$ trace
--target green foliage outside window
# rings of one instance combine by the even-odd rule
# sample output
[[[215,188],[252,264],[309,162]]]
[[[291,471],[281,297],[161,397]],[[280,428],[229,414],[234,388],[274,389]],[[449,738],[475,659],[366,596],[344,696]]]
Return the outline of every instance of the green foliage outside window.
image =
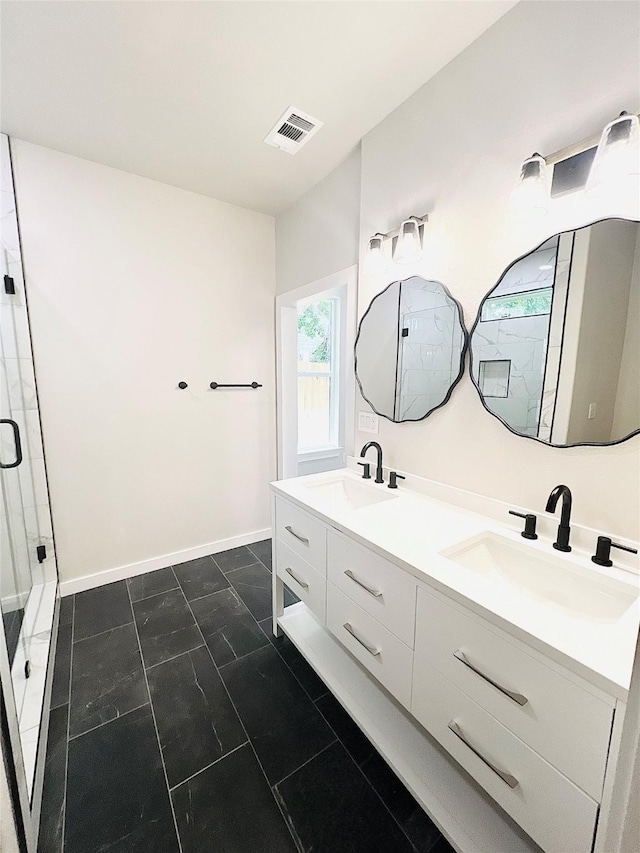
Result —
[[[549,287],[539,290],[516,294],[510,294],[503,296],[490,297],[484,302],[481,320],[485,321],[514,318],[551,313],[551,305],[553,288]]]
[[[332,310],[332,301],[327,299],[316,303],[309,304],[298,316],[298,331],[303,333],[310,341],[320,340],[311,354],[311,361],[316,362],[328,362],[330,358],[330,345]]]

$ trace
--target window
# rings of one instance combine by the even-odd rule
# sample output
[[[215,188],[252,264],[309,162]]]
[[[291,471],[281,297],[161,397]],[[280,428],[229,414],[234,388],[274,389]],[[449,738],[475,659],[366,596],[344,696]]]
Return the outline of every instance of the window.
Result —
[[[481,321],[486,321],[517,318],[530,316],[550,314],[553,288],[549,287],[536,290],[491,297],[485,300],[482,310]]]
[[[302,453],[337,447],[339,443],[339,301],[336,297],[309,302],[298,307],[297,367],[298,399],[298,453]]]

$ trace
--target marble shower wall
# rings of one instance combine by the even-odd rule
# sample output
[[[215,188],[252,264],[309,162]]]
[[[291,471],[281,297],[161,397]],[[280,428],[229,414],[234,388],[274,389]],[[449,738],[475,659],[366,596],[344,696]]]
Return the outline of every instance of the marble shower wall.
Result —
[[[481,389],[485,380],[483,397],[486,405],[515,431],[525,435],[538,436],[541,421],[543,390],[545,395],[547,420],[552,418],[557,382],[557,365],[547,368],[548,346],[551,314],[537,315],[480,320],[473,334],[473,374]],[[499,284],[483,304],[481,316],[486,316],[492,298],[529,293],[553,287],[558,247],[558,238],[553,238],[538,250],[524,257],[507,270]],[[561,324],[558,330],[561,337],[562,329]]]
[[[484,396],[485,404],[519,433],[533,436],[537,435],[540,416],[550,314],[480,322],[474,333],[473,355],[474,361],[474,373],[477,379],[480,363],[484,361],[508,361],[508,375],[507,396],[501,397]]]
[[[400,338],[399,373],[397,385],[396,420],[408,420],[422,418],[428,412],[442,403],[460,369],[460,350],[463,344],[463,336],[456,308],[439,287],[433,291],[433,283],[425,282],[419,287],[413,280],[410,287],[403,285],[401,289],[400,308],[401,327],[408,330],[408,335]]]

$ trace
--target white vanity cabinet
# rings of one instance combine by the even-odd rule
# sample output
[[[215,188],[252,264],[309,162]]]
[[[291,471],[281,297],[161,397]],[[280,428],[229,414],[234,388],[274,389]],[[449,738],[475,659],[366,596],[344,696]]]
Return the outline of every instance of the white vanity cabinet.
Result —
[[[278,622],[459,851],[489,853],[544,850],[548,853],[589,853],[593,849],[611,745],[616,699],[434,587],[425,576],[405,570],[305,509],[277,495],[274,499],[274,597]],[[303,602],[283,611],[279,580],[291,589]]]
[[[275,559],[273,568],[274,576],[279,578],[320,620],[324,625],[326,613],[326,546],[327,526],[304,511],[278,498],[275,503],[274,545]]]
[[[548,853],[580,853],[591,849],[598,809],[598,804],[437,671],[418,662],[419,676],[414,682],[412,709],[415,716],[438,741],[535,841]]]
[[[414,703],[420,702],[424,691],[429,691],[428,680],[422,674],[422,666],[436,670],[597,801],[601,799],[615,703],[611,697],[554,664],[486,621],[435,592],[419,589],[417,607]]]
[[[602,793],[615,704],[612,698],[548,661],[499,629],[433,591],[418,589],[412,701],[411,712],[546,852],[562,853],[591,850]]]

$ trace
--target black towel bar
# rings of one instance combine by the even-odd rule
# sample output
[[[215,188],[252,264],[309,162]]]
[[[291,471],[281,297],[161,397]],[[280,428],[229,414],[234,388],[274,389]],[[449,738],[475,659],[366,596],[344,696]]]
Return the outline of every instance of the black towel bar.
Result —
[[[264,387],[255,381],[249,384],[226,384],[214,382],[209,383],[212,390],[216,390],[218,388],[249,388],[256,389],[262,387]]]

